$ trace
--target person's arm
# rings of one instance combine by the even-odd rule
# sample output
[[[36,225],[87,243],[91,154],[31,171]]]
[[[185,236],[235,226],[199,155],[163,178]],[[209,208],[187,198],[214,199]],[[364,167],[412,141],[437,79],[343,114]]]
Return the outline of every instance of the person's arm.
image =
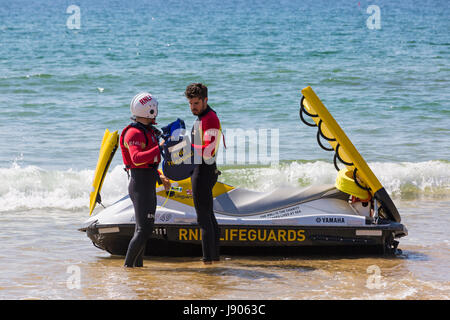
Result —
[[[169,191],[171,187],[171,183],[169,179],[168,178],[164,176],[164,174],[159,172],[159,169],[158,172],[160,175],[159,177],[166,191]]]

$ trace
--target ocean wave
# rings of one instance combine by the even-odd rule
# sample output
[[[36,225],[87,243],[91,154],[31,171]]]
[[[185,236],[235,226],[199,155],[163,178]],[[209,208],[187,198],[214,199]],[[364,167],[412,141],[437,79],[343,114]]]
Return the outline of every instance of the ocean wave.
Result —
[[[0,79],[21,80],[33,78],[39,78],[48,79],[53,77],[55,75],[44,73],[31,73],[29,74],[22,75],[18,75],[4,76],[0,77]]]
[[[369,163],[369,166],[389,193],[395,198],[403,198],[440,197],[446,198],[450,197],[450,161],[440,160],[432,160],[434,161],[416,162],[375,162]],[[324,161],[292,161],[290,162],[281,162],[279,165],[270,167],[232,169],[231,167],[223,171],[225,180],[230,180],[231,184],[240,186],[260,191],[266,191],[276,186],[288,185],[300,187],[317,184],[334,184],[337,172],[332,164]]]
[[[71,169],[65,170],[48,170],[33,166],[21,167],[14,163],[10,168],[0,168],[0,212],[36,209],[87,210],[94,170],[88,169],[76,171]],[[218,179],[223,182],[238,187],[246,188],[257,191],[267,191],[280,186],[304,187],[320,184],[334,184],[337,174],[333,164],[323,161],[285,161],[273,166],[228,166],[220,167],[222,174]],[[443,161],[435,160],[423,162],[374,162],[369,164],[375,174],[391,196],[395,199],[410,199],[431,198],[450,199],[450,161]],[[105,179],[101,193],[104,204],[108,206],[127,193],[127,176],[120,165],[110,169]]]
[[[0,211],[10,211],[36,209],[46,209],[55,208],[65,210],[80,210],[87,209],[89,205],[89,198],[94,170],[84,170],[76,171],[71,169],[64,171],[50,171],[34,166],[28,166],[23,168],[15,164],[10,168],[0,168],[0,179],[3,183],[0,186]],[[105,193],[105,203],[110,203],[127,192],[127,177],[121,167],[117,166],[106,176],[102,192],[102,197]]]

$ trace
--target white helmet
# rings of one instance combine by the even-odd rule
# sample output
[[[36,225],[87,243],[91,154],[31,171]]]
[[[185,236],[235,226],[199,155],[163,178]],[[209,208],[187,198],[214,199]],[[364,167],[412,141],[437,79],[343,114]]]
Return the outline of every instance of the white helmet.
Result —
[[[158,102],[156,98],[147,92],[143,92],[136,95],[132,100],[130,104],[130,108],[131,114],[135,117],[140,117],[154,119],[158,116]]]

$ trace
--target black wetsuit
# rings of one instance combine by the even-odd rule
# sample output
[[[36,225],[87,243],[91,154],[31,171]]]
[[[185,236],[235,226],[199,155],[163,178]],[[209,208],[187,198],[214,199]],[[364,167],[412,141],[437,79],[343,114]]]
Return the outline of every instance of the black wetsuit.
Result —
[[[202,233],[202,239],[203,261],[210,261],[219,260],[219,247],[220,231],[213,209],[213,199],[212,190],[217,180],[219,173],[215,161],[215,156],[206,164],[202,156],[202,163],[196,166],[191,177],[192,188],[194,205],[197,213],[197,221]],[[206,110],[199,116],[192,130],[192,141],[203,141],[203,139],[195,136],[211,128],[220,129],[220,123],[214,111],[208,106]],[[201,150],[205,148],[205,143],[201,146],[196,147]],[[202,130],[198,129],[201,124]]]
[[[156,169],[152,168],[146,169],[130,169],[130,180],[128,188],[129,194],[134,207],[136,224],[134,235],[129,244],[125,260],[125,266],[130,267],[143,267],[143,256],[145,252],[145,248],[148,238],[152,235],[157,202],[156,199],[156,189],[155,191],[156,182],[159,176]]]
[[[191,178],[194,204],[197,215],[197,221],[200,227],[202,234],[202,240],[203,260],[206,261],[219,260],[219,248],[220,230],[213,211],[213,200],[212,189],[217,181],[218,173],[215,163],[211,165],[203,163],[196,167]]]
[[[130,267],[142,267],[146,244],[153,231],[154,222],[156,207],[156,181],[159,180],[159,174],[157,170],[160,159],[160,154],[157,135],[157,131],[151,126],[145,126],[139,123],[133,123],[126,127],[122,132],[120,140],[120,144],[124,163],[130,175],[130,179],[128,189],[130,197],[134,207],[135,215],[135,233],[129,244],[125,260],[125,266]]]

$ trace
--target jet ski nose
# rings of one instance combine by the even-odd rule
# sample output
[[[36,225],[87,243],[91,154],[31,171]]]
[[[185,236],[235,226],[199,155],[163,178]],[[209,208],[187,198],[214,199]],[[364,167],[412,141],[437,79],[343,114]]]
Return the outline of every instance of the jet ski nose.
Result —
[[[97,219],[93,221],[90,219],[86,221],[81,225],[81,227],[77,229],[78,231],[83,232],[87,232],[88,228],[92,225],[98,222],[98,220]]]

